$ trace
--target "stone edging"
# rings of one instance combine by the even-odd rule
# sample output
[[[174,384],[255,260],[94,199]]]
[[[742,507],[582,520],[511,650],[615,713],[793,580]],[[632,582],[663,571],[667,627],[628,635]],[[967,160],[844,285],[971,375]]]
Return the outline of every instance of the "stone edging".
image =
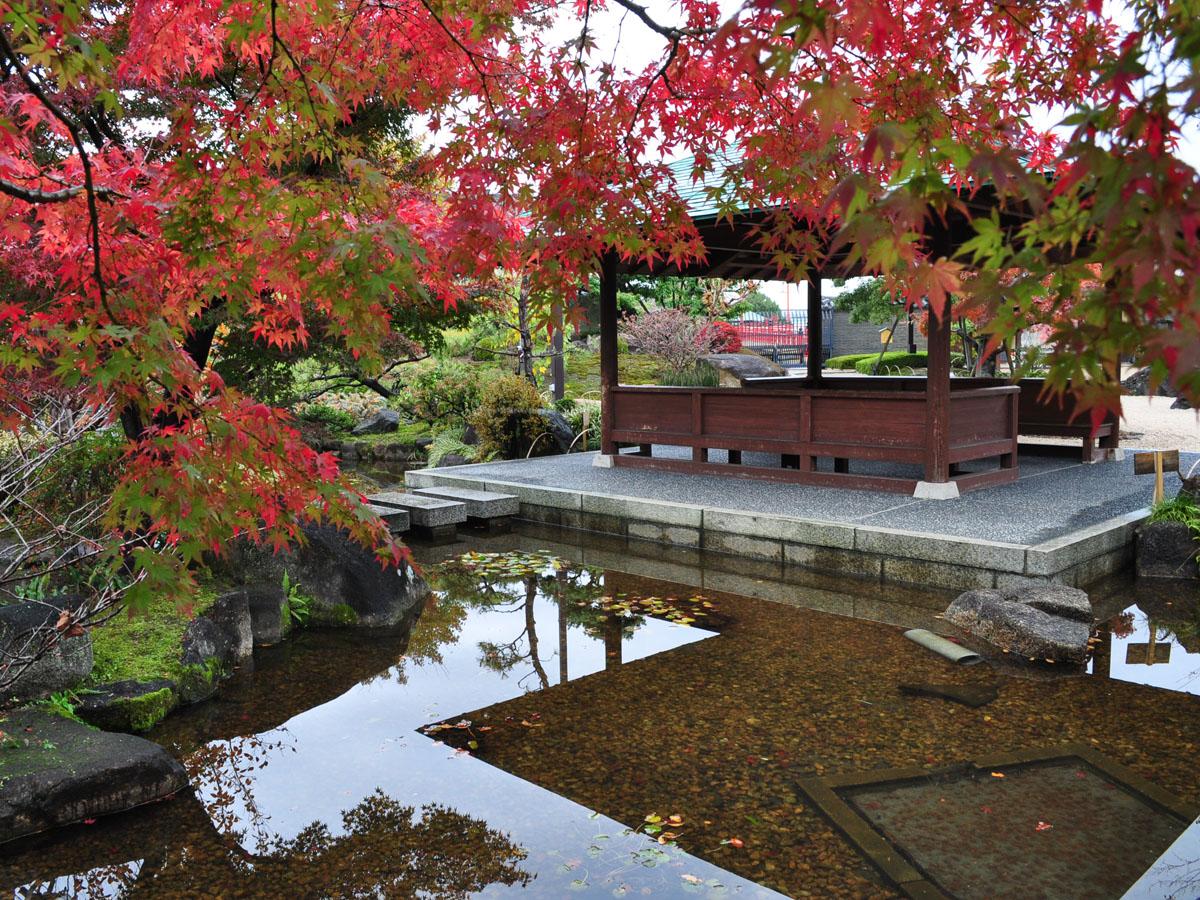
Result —
[[[1032,546],[895,529],[815,520],[552,487],[489,478],[484,474],[457,474],[451,468],[407,471],[408,487],[457,486],[515,495],[520,499],[520,518],[537,523],[596,532],[683,548],[728,554],[788,566],[797,566],[876,580],[959,589],[1018,586],[1023,584],[1053,582],[1080,587],[1128,567],[1132,562],[1134,531],[1150,512],[1144,508]]]

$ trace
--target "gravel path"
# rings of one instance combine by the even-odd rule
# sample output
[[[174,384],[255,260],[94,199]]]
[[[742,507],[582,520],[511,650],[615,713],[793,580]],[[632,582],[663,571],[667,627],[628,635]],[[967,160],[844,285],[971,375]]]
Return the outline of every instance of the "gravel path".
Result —
[[[1121,426],[1121,445],[1130,448],[1159,448],[1163,449],[1200,450],[1200,418],[1195,410],[1171,409],[1173,398],[1163,397],[1128,396],[1122,399],[1123,419]]]

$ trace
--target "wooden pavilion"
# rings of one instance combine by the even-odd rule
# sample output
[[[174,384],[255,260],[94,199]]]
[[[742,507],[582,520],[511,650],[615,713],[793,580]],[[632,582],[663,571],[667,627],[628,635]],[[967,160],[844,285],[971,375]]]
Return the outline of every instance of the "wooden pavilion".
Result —
[[[1092,441],[1099,440],[1101,456],[1117,447],[1117,420],[1111,418],[1094,431],[1088,420],[1076,421],[1071,403],[1043,396],[1041,380],[1027,379],[1017,385],[998,378],[951,378],[951,321],[930,316],[927,378],[823,376],[820,353],[811,354],[805,377],[758,379],[741,388],[630,386],[619,382],[617,342],[617,284],[621,274],[664,275],[770,280],[778,278],[777,265],[756,239],[756,228],[766,217],[761,211],[746,211],[724,220],[703,203],[691,205],[693,220],[707,249],[706,259],[686,265],[649,267],[608,252],[600,261],[600,360],[602,391],[602,447],[597,466],[633,466],[905,493],[928,499],[950,499],[965,491],[1013,482],[1018,478],[1018,434],[1023,433],[1081,438],[1085,462],[1098,458]],[[923,240],[932,257],[953,257],[973,233],[968,215],[956,210],[943,217],[931,217]],[[852,275],[835,258],[825,270],[811,272],[807,278],[809,347],[821,348],[822,279]],[[999,212],[1002,227],[1017,227],[1022,217],[999,205],[994,193],[986,187],[963,199],[970,214]],[[654,446],[684,447],[688,454],[655,455]],[[778,457],[778,464],[754,465],[749,462]]]

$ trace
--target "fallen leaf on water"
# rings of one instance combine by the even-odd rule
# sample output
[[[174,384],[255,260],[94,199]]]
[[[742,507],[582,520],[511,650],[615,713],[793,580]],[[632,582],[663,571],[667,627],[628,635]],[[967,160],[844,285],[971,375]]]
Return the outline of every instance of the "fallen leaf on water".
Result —
[[[994,771],[990,773],[991,777],[998,778],[1005,778],[1004,773]]]
[[[744,842],[739,838],[735,837],[731,838],[727,841],[728,844],[736,849],[742,849],[744,846]]]
[[[1035,830],[1039,832],[1046,831],[1052,829],[1053,827],[1051,824],[1043,821],[1038,821],[1037,825],[1035,826]]]
[[[676,814],[670,816],[667,820],[667,824],[676,827],[683,825],[683,819],[681,815]]]

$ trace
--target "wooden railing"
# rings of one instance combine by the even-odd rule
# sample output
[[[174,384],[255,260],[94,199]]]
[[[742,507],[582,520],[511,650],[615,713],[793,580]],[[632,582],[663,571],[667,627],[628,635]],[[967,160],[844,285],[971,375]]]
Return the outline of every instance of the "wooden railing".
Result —
[[[819,387],[801,387],[794,382],[767,384],[743,389],[622,386],[611,388],[608,444],[639,447],[639,453],[617,455],[615,463],[685,471],[698,471],[811,483],[911,492],[918,481],[929,477],[928,466],[931,456],[927,398],[922,379],[830,378]],[[1015,386],[954,387],[949,398],[949,446],[937,459],[945,459],[945,471],[933,474],[936,481],[954,480],[964,489],[1016,480],[1017,390]],[[779,454],[780,465],[743,465],[742,453]],[[653,444],[690,448],[691,458],[653,456]],[[962,464],[996,458],[999,467],[967,473],[957,471]],[[725,450],[726,463],[709,458],[713,450]],[[868,466],[865,472],[861,463],[892,463],[896,466]]]

